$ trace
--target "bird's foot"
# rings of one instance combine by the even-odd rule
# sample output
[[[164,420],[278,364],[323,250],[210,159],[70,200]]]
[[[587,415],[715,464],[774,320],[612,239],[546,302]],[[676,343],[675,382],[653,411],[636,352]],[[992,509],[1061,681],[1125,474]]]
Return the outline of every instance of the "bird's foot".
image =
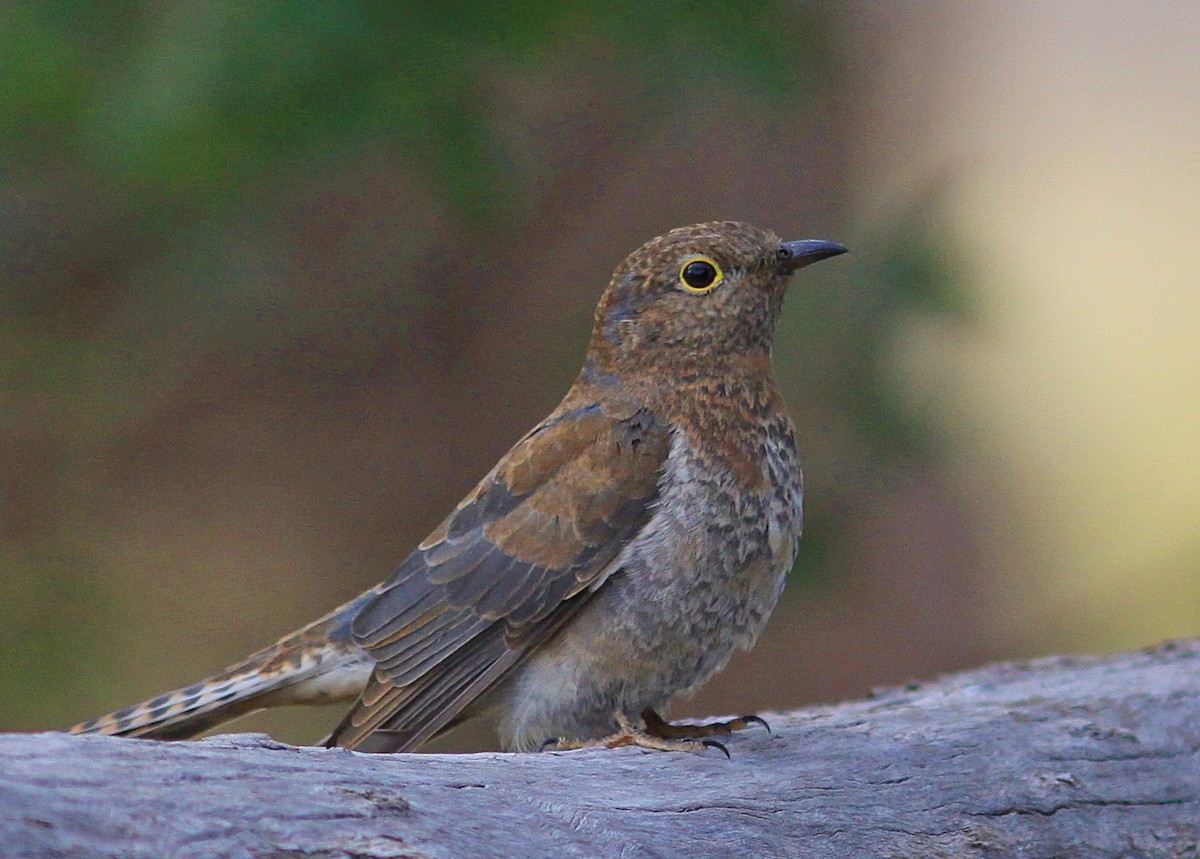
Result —
[[[770,731],[769,725],[759,717],[751,715],[725,721],[701,725],[675,725],[665,720],[652,709],[646,709],[642,715],[645,728],[636,728],[622,711],[615,714],[619,729],[616,733],[600,739],[576,740],[561,738],[552,738],[543,743],[541,750],[569,750],[596,747],[616,748],[624,746],[632,746],[661,751],[701,752],[708,748],[716,748],[730,758],[728,750],[721,742],[705,738],[717,735],[727,735],[736,730],[744,729],[755,723],[760,724]]]
[[[724,721],[698,725],[676,725],[662,718],[655,710],[647,708],[642,714],[646,732],[653,736],[665,739],[692,739],[717,735],[730,735],[733,731],[747,729],[753,724],[762,725],[770,735],[771,731],[769,724],[758,715],[747,715]]]

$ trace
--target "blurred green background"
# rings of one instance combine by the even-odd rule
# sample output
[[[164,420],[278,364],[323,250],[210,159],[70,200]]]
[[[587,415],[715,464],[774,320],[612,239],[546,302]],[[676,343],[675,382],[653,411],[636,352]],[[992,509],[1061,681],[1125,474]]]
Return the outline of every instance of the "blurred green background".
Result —
[[[779,709],[844,697],[994,658],[1133,647],[1200,631],[1200,8],[1190,4],[732,3],[491,4],[79,2],[5,3],[0,15],[0,606],[0,730],[60,727],[204,677],[383,579],[505,449],[555,404],[577,371],[595,301],[617,261],[645,240],[674,226],[715,218],[749,219],[791,238],[837,238],[854,251],[795,280],[776,350],[777,370],[799,429],[807,476],[806,540],[783,602],[761,642],[675,715]],[[338,718],[335,711],[256,715],[240,724],[301,743],[319,738]],[[465,734],[443,748],[487,747],[487,735]]]

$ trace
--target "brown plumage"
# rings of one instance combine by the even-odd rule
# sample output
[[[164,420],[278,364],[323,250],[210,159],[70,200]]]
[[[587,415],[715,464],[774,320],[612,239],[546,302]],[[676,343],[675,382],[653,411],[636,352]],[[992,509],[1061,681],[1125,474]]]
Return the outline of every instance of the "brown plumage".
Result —
[[[643,716],[646,728],[663,725],[656,714],[676,694],[693,689],[722,667],[735,648],[751,646],[775,603],[800,536],[801,478],[792,429],[771,373],[771,344],[789,274],[808,263],[845,251],[829,242],[782,242],[769,232],[731,221],[677,229],[645,245],[621,263],[601,299],[584,367],[562,404],[515,445],[386,582],[293,635],[202,683],[76,726],[70,730],[177,740],[263,706],[358,699],[327,743],[370,751],[409,750],[467,718],[483,715],[496,723],[503,748],[528,750],[548,737],[596,740]]]

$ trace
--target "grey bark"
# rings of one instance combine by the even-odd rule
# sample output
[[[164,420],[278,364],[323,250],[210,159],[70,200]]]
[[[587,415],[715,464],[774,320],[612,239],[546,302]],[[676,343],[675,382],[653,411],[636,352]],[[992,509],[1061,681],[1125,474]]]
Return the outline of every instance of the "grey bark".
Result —
[[[51,734],[0,736],[0,856],[27,857],[600,857],[1197,857],[1200,837],[1200,639],[1131,654],[1003,664],[878,694],[873,699],[770,716],[774,734],[756,728],[729,739],[730,761],[717,751],[689,754],[623,749],[534,754],[418,755],[370,756],[344,751],[284,746],[261,735],[228,735],[186,744]]]

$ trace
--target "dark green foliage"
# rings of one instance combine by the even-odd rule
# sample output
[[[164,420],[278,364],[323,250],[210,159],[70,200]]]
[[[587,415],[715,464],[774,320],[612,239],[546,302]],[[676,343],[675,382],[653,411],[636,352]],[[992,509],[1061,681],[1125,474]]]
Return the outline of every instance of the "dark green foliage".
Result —
[[[477,3],[206,3],[165,6],[131,3],[98,5],[76,2],[10,4],[0,16],[6,49],[0,56],[0,135],[11,153],[27,159],[80,161],[147,204],[165,200],[179,206],[214,205],[282,162],[340,147],[364,137],[382,138],[429,168],[459,207],[476,216],[493,215],[507,203],[509,157],[492,131],[489,88],[508,70],[572,57],[622,68],[653,97],[697,82],[720,81],[766,101],[788,92],[816,59],[817,15],[807,27],[778,2],[745,4],[722,1],[658,4],[649,15],[643,4]]]

